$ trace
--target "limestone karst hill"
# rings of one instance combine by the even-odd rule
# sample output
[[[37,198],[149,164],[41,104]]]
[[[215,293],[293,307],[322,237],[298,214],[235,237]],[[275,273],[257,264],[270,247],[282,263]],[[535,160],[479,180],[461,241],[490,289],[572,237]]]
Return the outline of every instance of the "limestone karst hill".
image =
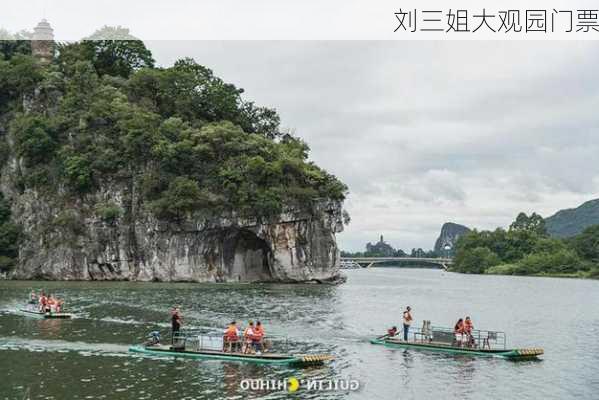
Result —
[[[243,90],[215,76],[211,70],[190,59],[181,59],[169,68],[156,68],[151,53],[140,40],[90,40],[66,44],[54,44],[44,23],[41,41],[3,41],[0,45],[0,188],[3,196],[0,207],[0,269],[10,277],[28,279],[158,280],[163,281],[298,281],[334,279],[338,275],[339,258],[335,235],[344,226],[342,204],[348,188],[336,178],[308,160],[309,146],[300,139],[280,131],[277,111],[256,105],[243,97]]]

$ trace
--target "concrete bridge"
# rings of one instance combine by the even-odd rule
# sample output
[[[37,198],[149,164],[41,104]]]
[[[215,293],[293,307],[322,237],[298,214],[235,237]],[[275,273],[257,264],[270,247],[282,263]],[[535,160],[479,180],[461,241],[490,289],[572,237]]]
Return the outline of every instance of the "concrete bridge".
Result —
[[[390,262],[407,262],[426,263],[438,265],[438,266],[446,271],[453,262],[452,258],[445,258],[441,257],[437,258],[413,257],[341,257],[341,268],[347,269],[356,268],[371,268],[374,264]]]

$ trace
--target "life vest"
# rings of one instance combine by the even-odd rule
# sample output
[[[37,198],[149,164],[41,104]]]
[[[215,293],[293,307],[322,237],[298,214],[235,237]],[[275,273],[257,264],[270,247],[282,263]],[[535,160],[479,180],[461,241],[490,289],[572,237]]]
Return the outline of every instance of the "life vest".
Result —
[[[388,331],[388,335],[391,336],[395,336],[396,332],[397,334],[397,329],[389,328]]]
[[[224,333],[225,338],[226,338],[231,341],[234,341],[238,339],[238,330],[236,326],[234,325],[230,325],[225,331],[225,335]]]
[[[254,333],[252,338],[255,340],[260,340],[264,337],[265,333],[264,329],[261,325],[260,327],[256,326],[253,331],[253,333]]]
[[[44,306],[48,303],[48,300],[46,296],[41,296],[39,299],[40,304]]]

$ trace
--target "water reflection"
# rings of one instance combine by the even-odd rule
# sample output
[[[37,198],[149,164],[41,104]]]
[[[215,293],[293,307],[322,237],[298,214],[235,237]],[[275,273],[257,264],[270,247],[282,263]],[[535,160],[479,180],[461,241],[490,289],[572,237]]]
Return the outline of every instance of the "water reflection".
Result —
[[[66,331],[64,321],[59,319],[41,319],[36,321],[37,328],[39,333],[43,336],[51,339],[56,338],[60,338],[65,331]]]

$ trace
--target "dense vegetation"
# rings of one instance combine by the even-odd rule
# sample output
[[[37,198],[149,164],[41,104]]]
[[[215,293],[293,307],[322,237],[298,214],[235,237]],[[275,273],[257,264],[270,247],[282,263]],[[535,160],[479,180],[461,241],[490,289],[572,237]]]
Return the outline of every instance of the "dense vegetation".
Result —
[[[178,222],[191,214],[216,215],[231,213],[244,217],[269,219],[288,207],[309,209],[318,198],[343,200],[347,190],[343,183],[308,160],[309,146],[297,137],[281,132],[278,114],[272,109],[258,106],[242,97],[243,90],[215,76],[211,70],[190,59],[181,59],[169,68],[156,68],[150,51],[139,40],[86,40],[81,42],[58,45],[56,57],[52,65],[42,66],[31,56],[31,47],[26,41],[5,41],[0,43],[0,118],[8,123],[8,130],[0,138],[0,161],[5,163],[11,151],[22,160],[23,169],[18,184],[20,190],[34,188],[42,193],[75,199],[83,199],[101,188],[121,183],[131,184],[141,192],[144,207],[159,218]],[[107,221],[118,219],[122,212],[116,204],[96,204],[94,210]]]
[[[460,238],[456,245],[456,253],[452,270],[467,273],[485,273],[527,275],[554,275],[599,277],[599,225],[590,226],[580,234],[568,239],[551,238],[547,235],[544,219],[535,213],[529,216],[521,212],[507,230],[499,228],[493,231],[480,231],[474,230]]]

